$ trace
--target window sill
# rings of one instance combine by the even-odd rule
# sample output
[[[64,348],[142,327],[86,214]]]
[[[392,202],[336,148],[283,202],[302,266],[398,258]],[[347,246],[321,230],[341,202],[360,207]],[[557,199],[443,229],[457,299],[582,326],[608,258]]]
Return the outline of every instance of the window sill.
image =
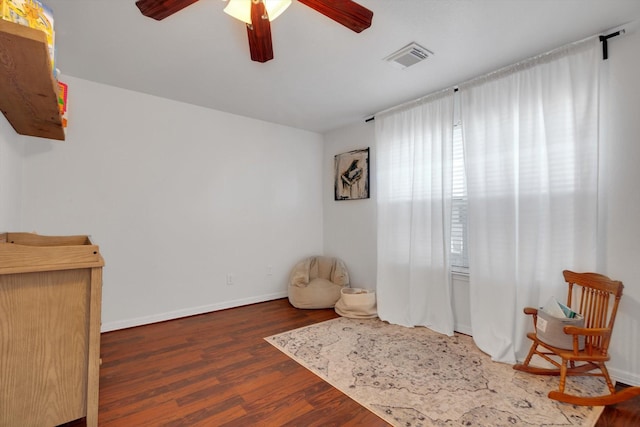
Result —
[[[462,268],[458,267],[456,268],[452,268],[451,273],[452,278],[460,280],[463,280],[468,281],[469,279],[469,272],[468,268]]]

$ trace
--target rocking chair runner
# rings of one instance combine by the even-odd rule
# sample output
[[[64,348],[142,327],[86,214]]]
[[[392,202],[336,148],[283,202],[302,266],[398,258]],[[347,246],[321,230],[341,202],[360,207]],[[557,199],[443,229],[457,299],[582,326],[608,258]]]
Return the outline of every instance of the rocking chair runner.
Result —
[[[568,286],[567,306],[584,316],[585,327],[564,326],[564,333],[573,336],[573,349],[558,348],[543,342],[537,334],[538,309],[528,307],[524,309],[524,313],[532,316],[536,332],[528,333],[527,337],[533,341],[531,348],[524,362],[514,366],[514,369],[535,374],[560,375],[559,390],[549,392],[548,398],[572,404],[593,406],[615,404],[640,394],[640,387],[629,387],[617,393],[604,363],[610,359],[608,349],[618,307],[623,290],[623,284],[596,273],[577,273],[565,270],[563,274]],[[593,397],[577,396],[565,393],[566,376],[599,376],[604,378],[611,394]],[[529,366],[533,355],[538,355],[556,367],[551,369]],[[584,348],[580,349],[580,336],[584,337]]]

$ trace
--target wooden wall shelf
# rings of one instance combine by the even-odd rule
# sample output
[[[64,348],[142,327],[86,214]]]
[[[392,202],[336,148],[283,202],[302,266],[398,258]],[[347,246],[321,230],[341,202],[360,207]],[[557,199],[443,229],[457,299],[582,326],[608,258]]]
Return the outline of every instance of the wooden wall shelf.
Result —
[[[57,84],[52,74],[45,32],[0,19],[0,109],[14,129],[20,134],[58,140],[65,140],[65,134],[58,106],[57,91]]]

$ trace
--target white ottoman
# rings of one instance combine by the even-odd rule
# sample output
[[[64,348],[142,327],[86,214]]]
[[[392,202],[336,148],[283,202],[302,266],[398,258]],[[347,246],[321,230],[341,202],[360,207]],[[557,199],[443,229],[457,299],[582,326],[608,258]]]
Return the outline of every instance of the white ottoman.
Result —
[[[372,318],[377,317],[377,309],[375,291],[362,288],[342,288],[340,298],[335,305],[335,312],[341,316],[352,318]]]

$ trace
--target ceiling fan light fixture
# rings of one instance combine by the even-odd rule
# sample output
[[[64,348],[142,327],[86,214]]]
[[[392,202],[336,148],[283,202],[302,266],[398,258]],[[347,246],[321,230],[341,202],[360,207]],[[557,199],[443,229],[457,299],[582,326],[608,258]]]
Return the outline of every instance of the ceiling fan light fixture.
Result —
[[[263,0],[265,3],[270,22],[274,20],[279,16],[291,5],[292,1],[290,0]]]
[[[251,17],[251,4],[255,1],[260,1],[264,3],[269,21],[273,21],[288,8],[291,3],[291,0],[228,0],[228,5],[224,8],[224,12],[237,19],[250,25],[252,24]]]

